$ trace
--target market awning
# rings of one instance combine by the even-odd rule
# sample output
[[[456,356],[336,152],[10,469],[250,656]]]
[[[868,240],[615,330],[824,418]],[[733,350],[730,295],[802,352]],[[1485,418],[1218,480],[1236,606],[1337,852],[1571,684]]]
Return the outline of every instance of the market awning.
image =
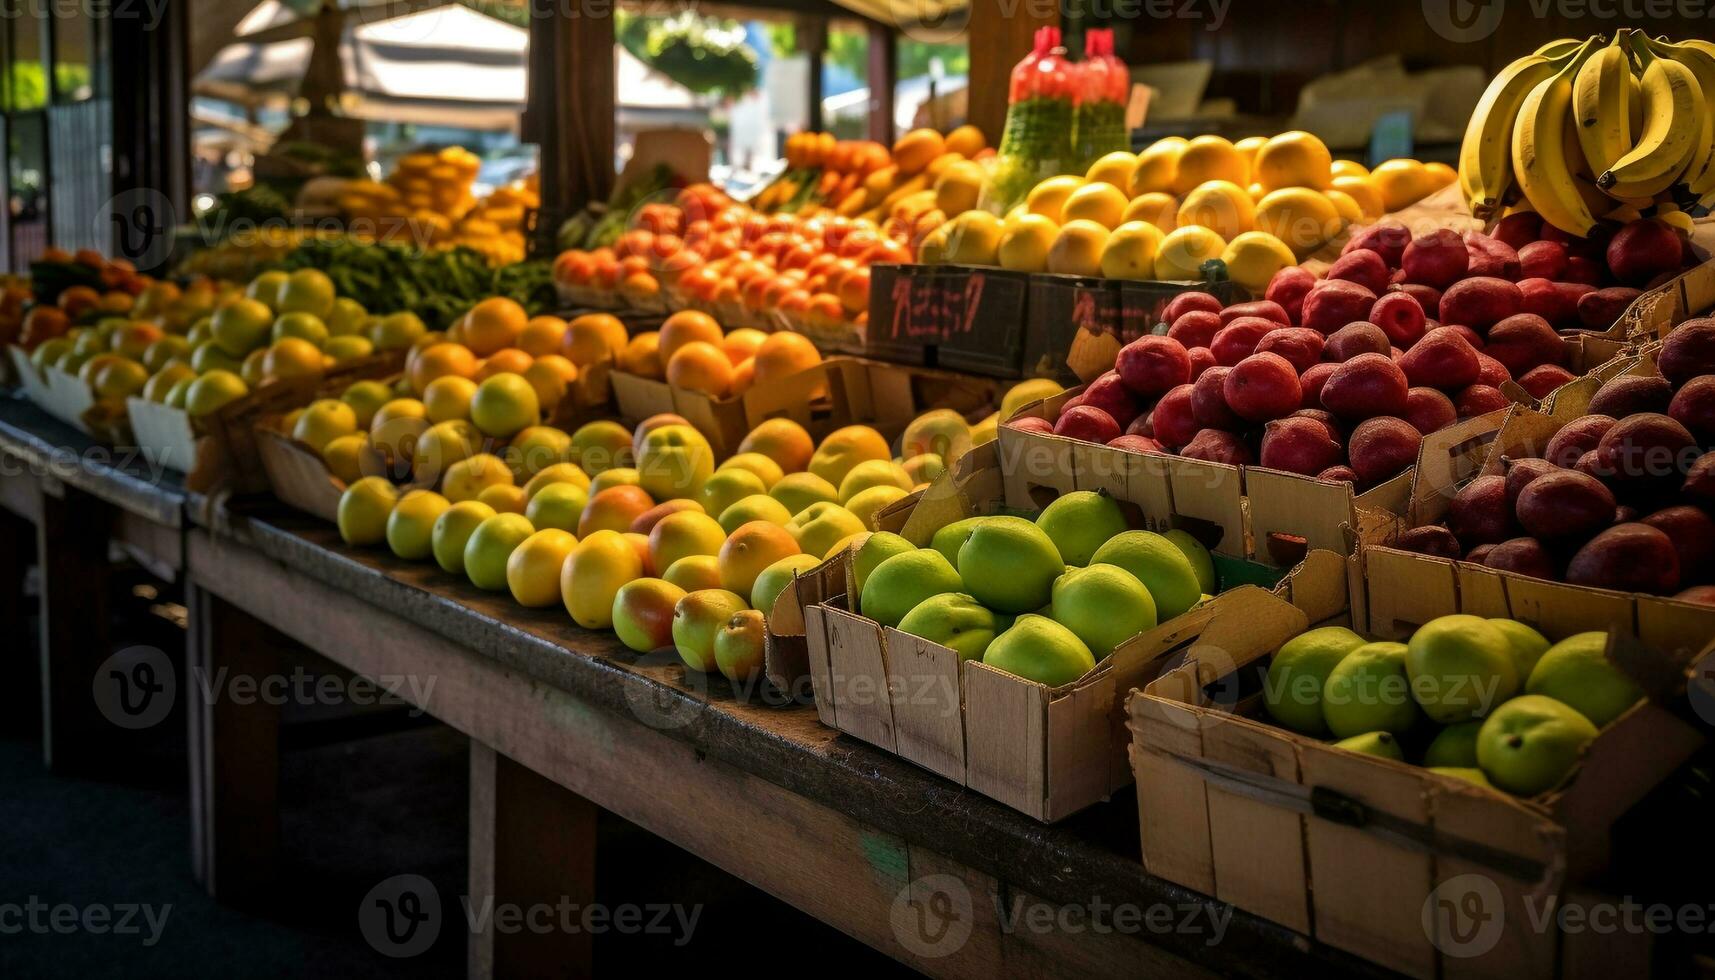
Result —
[[[352,98],[345,111],[360,118],[492,130],[512,128],[524,106],[527,90],[526,64],[529,38],[526,30],[459,5],[446,5],[384,20],[371,20],[355,14],[349,21],[339,46],[346,90]],[[308,36],[255,44],[242,40],[244,34],[274,33],[297,17],[276,0],[266,0],[241,21],[239,40],[221,50],[195,81],[196,94],[247,104],[286,99],[297,94],[313,42]],[[621,108],[695,112],[701,105],[695,97],[622,49],[616,52]]]

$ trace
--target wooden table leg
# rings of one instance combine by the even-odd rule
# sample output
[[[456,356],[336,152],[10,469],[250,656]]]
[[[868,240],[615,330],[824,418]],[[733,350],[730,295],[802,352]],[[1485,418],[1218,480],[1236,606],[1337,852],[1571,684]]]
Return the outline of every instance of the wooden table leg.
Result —
[[[181,688],[187,698],[192,816],[192,857],[194,872],[209,894],[234,905],[262,904],[273,892],[279,873],[279,770],[280,705],[265,698],[234,697],[234,680],[255,685],[281,670],[281,646],[290,641],[244,611],[191,582],[187,587],[190,616],[186,676]]]
[[[43,487],[36,549],[41,576],[41,640],[40,649],[44,762],[56,773],[98,774],[112,771],[117,760],[111,750],[118,729],[102,714],[92,690],[97,671],[112,652],[109,642],[108,549],[112,507],[77,489],[53,481]]]
[[[41,692],[36,644],[14,641],[0,666],[4,673],[0,683],[0,729],[10,736],[33,738],[40,729]],[[21,630],[29,607],[25,594],[27,572],[37,561],[36,533],[32,523],[7,511],[0,511],[0,621],[15,631]]]
[[[480,911],[487,901],[493,913],[480,920],[483,924],[470,938],[467,975],[472,978],[527,976],[592,977],[593,936],[581,926],[581,911],[595,904],[595,861],[598,807],[479,742],[471,740],[469,891],[472,909]],[[562,908],[572,908],[574,929],[563,928]],[[542,906],[552,910],[550,926],[531,925],[548,921]]]

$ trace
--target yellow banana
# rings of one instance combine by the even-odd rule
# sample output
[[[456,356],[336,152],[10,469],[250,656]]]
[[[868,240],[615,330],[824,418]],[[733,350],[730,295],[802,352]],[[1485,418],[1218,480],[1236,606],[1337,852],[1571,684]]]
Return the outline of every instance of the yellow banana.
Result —
[[[1576,136],[1584,158],[1596,175],[1604,172],[1631,149],[1633,144],[1628,104],[1631,74],[1630,56],[1621,42],[1627,31],[1617,32],[1614,42],[1594,53],[1577,73],[1573,83],[1573,107]]]
[[[1462,144],[1458,165],[1460,182],[1473,216],[1485,219],[1499,212],[1514,181],[1510,150],[1515,119],[1526,96],[1542,81],[1554,75],[1556,62],[1539,55],[1531,55],[1513,62],[1501,70],[1482,96],[1472,115]]]
[[[1511,143],[1512,169],[1527,199],[1543,219],[1568,234],[1585,237],[1597,221],[1577,188],[1573,170],[1578,161],[1566,159],[1568,146],[1577,144],[1565,131],[1570,123],[1573,79],[1595,50],[1596,38],[1586,42],[1564,66],[1530,90],[1519,110]]]
[[[1552,60],[1565,57],[1577,51],[1585,41],[1575,38],[1562,38],[1545,43],[1536,50],[1533,54]]]
[[[1701,124],[1695,150],[1685,168],[1683,180],[1692,194],[1700,194],[1715,188],[1715,112],[1710,109],[1709,101],[1715,98],[1715,51],[1688,44],[1674,44],[1661,39],[1653,41],[1645,39],[1654,55],[1678,62],[1690,70],[1697,81],[1701,97],[1697,101],[1697,109]]]
[[[1703,95],[1691,70],[1678,62],[1656,56],[1645,43],[1633,43],[1632,48],[1642,64],[1641,84],[1644,98],[1645,127],[1635,146],[1598,177],[1598,186],[1616,197],[1652,197],[1676,183],[1697,148],[1702,129],[1699,105]]]

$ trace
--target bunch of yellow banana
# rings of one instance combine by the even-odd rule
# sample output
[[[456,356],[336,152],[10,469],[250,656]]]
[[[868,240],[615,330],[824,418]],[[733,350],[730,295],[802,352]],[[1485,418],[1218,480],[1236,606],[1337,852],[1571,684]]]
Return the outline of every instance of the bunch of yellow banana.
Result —
[[[1599,219],[1618,211],[1656,207],[1663,212],[1715,203],[1715,43],[1695,39],[1678,44],[1623,28],[1610,41],[1601,36],[1553,41],[1502,70],[1483,95],[1469,125],[1460,154],[1458,176],[1474,216],[1494,218],[1521,199],[1547,221],[1568,234],[1586,235]]]

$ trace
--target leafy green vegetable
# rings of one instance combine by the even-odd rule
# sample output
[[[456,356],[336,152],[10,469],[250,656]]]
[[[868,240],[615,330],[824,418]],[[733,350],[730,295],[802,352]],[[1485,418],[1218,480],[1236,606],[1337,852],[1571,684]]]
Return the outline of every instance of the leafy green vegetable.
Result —
[[[328,274],[339,294],[354,299],[371,311],[381,313],[412,311],[431,329],[444,329],[481,299],[496,295],[506,296],[519,302],[531,316],[550,311],[558,304],[549,264],[536,259],[492,270],[483,255],[465,247],[429,252],[398,244],[361,242],[349,239],[307,240],[279,264],[282,269],[318,268]]]

